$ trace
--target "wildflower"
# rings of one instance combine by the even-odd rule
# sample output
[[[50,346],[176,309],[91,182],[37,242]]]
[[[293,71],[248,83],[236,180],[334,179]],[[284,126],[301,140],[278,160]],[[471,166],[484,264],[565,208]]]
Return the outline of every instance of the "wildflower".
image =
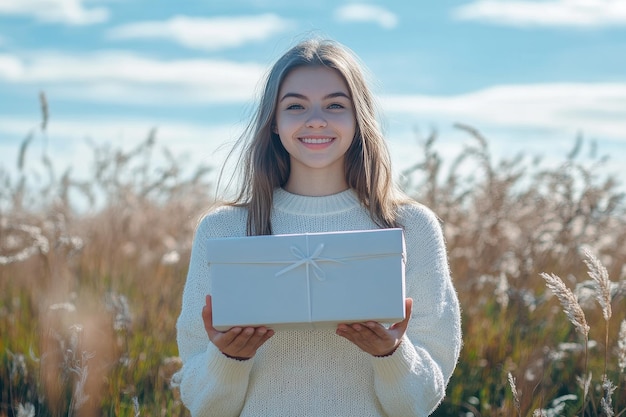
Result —
[[[557,297],[561,303],[564,311],[571,323],[575,326],[576,330],[587,338],[590,328],[587,323],[584,313],[581,307],[578,303],[577,298],[570,289],[566,287],[562,280],[554,274],[540,273],[546,282],[547,286]]]

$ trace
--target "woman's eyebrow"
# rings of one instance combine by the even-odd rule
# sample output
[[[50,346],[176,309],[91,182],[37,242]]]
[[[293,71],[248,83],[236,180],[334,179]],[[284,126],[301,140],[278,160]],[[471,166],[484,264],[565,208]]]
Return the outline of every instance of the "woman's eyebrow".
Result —
[[[281,102],[288,98],[295,98],[303,100],[308,100],[308,98],[304,95],[297,93],[287,93],[283,95],[284,96],[280,99],[280,103]],[[327,95],[323,97],[323,100],[325,100],[338,97],[342,97],[346,98],[350,100],[350,99],[349,95],[343,92],[335,92]]]
[[[325,96],[324,99],[336,98],[337,97],[342,97],[346,98],[350,100],[351,99],[349,95],[343,92],[334,92],[336,93],[332,93]]]

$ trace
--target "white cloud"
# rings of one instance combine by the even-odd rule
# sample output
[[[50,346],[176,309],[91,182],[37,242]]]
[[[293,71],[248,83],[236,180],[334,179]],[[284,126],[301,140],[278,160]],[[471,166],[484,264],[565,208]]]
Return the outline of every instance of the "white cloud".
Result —
[[[607,25],[626,25],[626,2],[622,0],[560,0],[538,1],[478,0],[459,7],[453,11],[453,17],[460,20],[474,20],[503,25],[518,26],[559,26],[592,27]]]
[[[9,80],[17,78],[23,70],[22,63],[20,59],[14,56],[6,54],[0,54],[0,80],[4,78]]]
[[[255,63],[239,63],[230,61],[213,59],[159,60],[144,57],[127,52],[105,51],[84,55],[76,55],[44,51],[31,54],[23,57],[5,54],[0,54],[0,82],[28,85],[36,85],[55,97],[82,100],[130,103],[153,105],[179,103],[243,102],[249,100],[252,96],[265,68]]]
[[[108,20],[109,16],[108,8],[100,7],[87,8],[83,4],[85,0],[2,0],[0,3],[0,15],[9,15],[28,16],[42,22],[51,23],[61,23],[73,25],[85,25],[103,22]]]
[[[372,22],[377,24],[386,29],[392,29],[396,27],[398,23],[398,19],[395,14],[379,6],[364,4],[352,3],[354,4],[348,4],[337,9],[334,13],[335,19],[342,22]]]
[[[509,131],[518,130],[539,130],[573,136],[578,132],[626,142],[626,84],[564,84],[502,85],[466,94],[446,97],[436,96],[423,96],[389,95],[381,98],[385,112],[398,115],[410,115],[414,118],[445,121],[449,123],[462,122],[478,127],[485,126],[505,128]]]
[[[167,39],[189,48],[211,51],[241,46],[246,43],[265,40],[276,34],[286,31],[293,26],[292,22],[273,14],[263,14],[254,16],[221,17],[201,18],[182,16],[176,16],[166,21],[152,21],[138,22],[120,26],[113,28],[107,32],[107,37],[114,40],[127,39]]]

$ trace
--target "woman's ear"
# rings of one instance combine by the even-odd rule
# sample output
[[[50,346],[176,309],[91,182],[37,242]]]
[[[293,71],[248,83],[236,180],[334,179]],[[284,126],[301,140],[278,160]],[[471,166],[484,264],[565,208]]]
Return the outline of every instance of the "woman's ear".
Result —
[[[272,123],[271,130],[274,134],[278,135],[278,130],[276,125]]]

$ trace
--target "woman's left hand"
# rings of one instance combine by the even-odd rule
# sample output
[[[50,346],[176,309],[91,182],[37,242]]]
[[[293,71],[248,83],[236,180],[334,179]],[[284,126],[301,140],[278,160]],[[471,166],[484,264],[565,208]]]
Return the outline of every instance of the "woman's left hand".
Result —
[[[387,328],[377,322],[372,321],[361,323],[343,324],[339,324],[336,330],[336,334],[345,338],[355,344],[363,351],[375,356],[386,356],[392,354],[397,348],[401,342],[402,338],[406,331],[411,314],[413,301],[410,297],[405,300],[405,319]]]

